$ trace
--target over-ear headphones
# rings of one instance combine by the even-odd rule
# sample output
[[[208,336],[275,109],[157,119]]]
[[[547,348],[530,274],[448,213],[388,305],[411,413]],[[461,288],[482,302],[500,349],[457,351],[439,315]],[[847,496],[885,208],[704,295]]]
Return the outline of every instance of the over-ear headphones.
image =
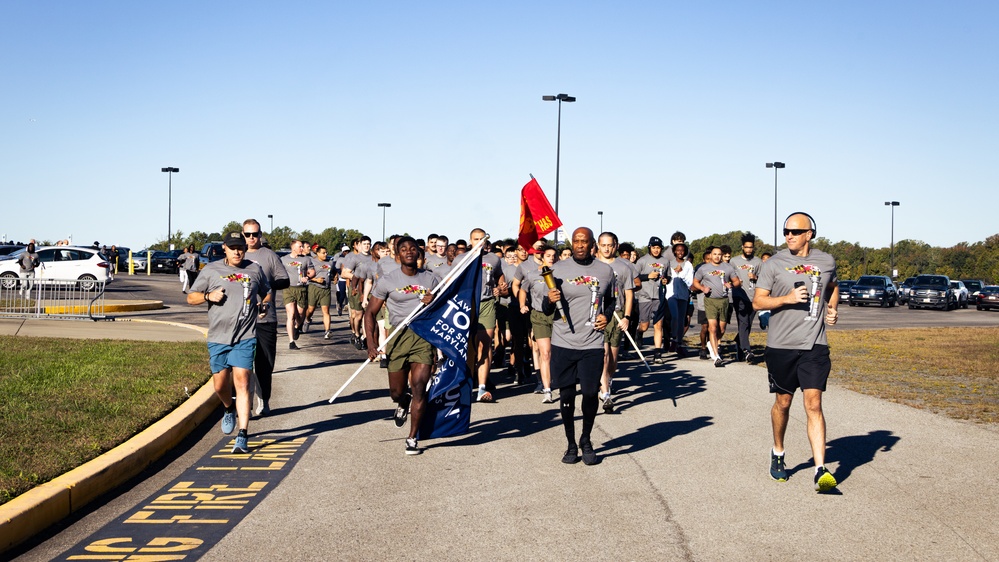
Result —
[[[785,219],[784,224],[786,229],[786,224],[788,219],[792,216],[797,215],[804,215],[809,219],[812,232],[813,232],[813,238],[817,236],[816,233],[816,223],[813,217],[807,213],[798,211],[800,212],[793,212]]]

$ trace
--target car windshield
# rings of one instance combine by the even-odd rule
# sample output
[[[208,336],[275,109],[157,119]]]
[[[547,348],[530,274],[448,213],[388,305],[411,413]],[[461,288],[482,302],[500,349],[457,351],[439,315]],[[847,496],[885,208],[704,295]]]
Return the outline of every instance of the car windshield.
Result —
[[[914,284],[922,286],[935,286],[948,287],[948,279],[943,276],[920,276],[916,278],[916,279]]]
[[[955,289],[961,288],[958,281],[952,281],[950,284],[951,287]]]
[[[982,288],[982,283],[978,281],[963,281],[965,285],[969,291],[980,291]]]
[[[985,286],[981,289],[981,293],[993,293],[991,294],[999,293],[999,286]]]
[[[884,279],[879,277],[870,277],[866,276],[861,278],[857,281],[857,285],[873,286],[877,286],[884,287],[885,283]]]
[[[167,258],[171,258],[172,256],[167,252],[162,251],[158,251],[154,253],[153,257],[156,259]]]

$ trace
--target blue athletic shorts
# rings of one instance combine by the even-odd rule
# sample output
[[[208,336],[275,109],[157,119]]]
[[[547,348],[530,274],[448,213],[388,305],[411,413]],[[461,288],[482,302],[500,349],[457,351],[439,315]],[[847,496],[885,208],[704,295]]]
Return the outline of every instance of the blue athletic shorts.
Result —
[[[220,372],[230,367],[235,367],[248,370],[252,370],[254,366],[254,357],[256,345],[256,338],[251,338],[240,341],[233,345],[229,345],[209,342],[207,345],[210,357],[210,367],[213,374]]]

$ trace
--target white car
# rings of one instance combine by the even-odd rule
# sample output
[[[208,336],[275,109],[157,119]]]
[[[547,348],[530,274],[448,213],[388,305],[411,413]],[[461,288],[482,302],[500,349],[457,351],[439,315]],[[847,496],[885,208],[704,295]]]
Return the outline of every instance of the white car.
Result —
[[[36,249],[41,264],[35,271],[35,279],[44,279],[77,280],[79,287],[85,290],[92,290],[97,281],[109,281],[108,262],[96,249],[71,246],[44,246]],[[14,259],[0,262],[0,284],[6,289],[12,289],[18,286],[17,280],[20,275],[20,267],[18,261],[23,251],[14,253]]]

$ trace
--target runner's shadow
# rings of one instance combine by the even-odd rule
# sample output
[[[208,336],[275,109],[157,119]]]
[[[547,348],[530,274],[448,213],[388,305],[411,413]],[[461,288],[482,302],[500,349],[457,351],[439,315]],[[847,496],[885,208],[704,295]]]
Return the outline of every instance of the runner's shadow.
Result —
[[[874,430],[865,435],[857,435],[838,438],[827,443],[826,450],[826,463],[837,462],[838,466],[833,474],[838,482],[842,483],[850,477],[854,469],[873,461],[878,452],[889,452],[901,439],[888,430]],[[789,476],[800,470],[804,470],[814,466],[814,459],[810,458],[788,470]]]
[[[644,403],[670,400],[675,407],[677,400],[703,392],[706,388],[706,383],[703,377],[691,375],[691,372],[674,363],[661,366],[654,366],[651,373],[640,363],[625,370],[619,371],[619,376],[615,378],[613,391],[616,411],[621,412]]]
[[[542,431],[548,430],[560,423],[560,413],[556,406],[538,413],[505,416],[474,421],[470,424],[469,433],[457,439],[433,445],[437,447],[464,446],[478,445],[495,441],[501,439],[526,437]]]
[[[345,413],[323,421],[302,425],[297,427],[281,429],[271,429],[253,437],[275,437],[277,442],[283,442],[302,437],[311,436],[386,419],[386,414],[384,410],[375,409],[366,411]]]
[[[638,452],[663,443],[673,437],[688,434],[707,427],[713,424],[712,417],[708,416],[702,416],[685,421],[672,421],[660,422],[640,428],[629,434],[609,440],[597,450],[607,457]]]
[[[291,366],[286,368],[274,371],[274,374],[314,369],[319,368],[331,367],[345,364],[360,363],[355,359],[352,358],[348,359],[341,359],[321,361],[308,365]]]

